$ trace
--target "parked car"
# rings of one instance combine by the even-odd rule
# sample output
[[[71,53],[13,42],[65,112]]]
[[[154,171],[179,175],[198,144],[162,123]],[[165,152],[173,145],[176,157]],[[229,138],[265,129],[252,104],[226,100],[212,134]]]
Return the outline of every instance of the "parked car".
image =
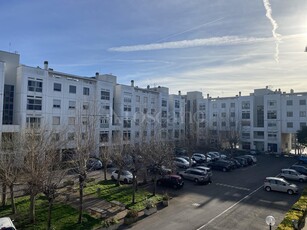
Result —
[[[300,155],[298,158],[299,163],[303,164],[307,164],[307,155]]]
[[[268,192],[272,191],[271,190],[283,192],[286,192],[291,195],[298,192],[298,188],[295,184],[291,184],[284,179],[283,178],[273,177],[266,177],[264,183],[264,189]]]
[[[163,166],[157,166],[151,165],[147,167],[147,172],[153,174],[158,173],[156,174],[163,175],[170,174],[172,173],[172,169],[165,167],[167,166],[161,165]]]
[[[244,167],[248,166],[248,164],[247,159],[246,159],[242,157],[234,157],[234,159],[235,159],[240,163],[242,167]]]
[[[191,158],[190,160],[189,156],[180,156],[180,157],[185,159],[192,164],[189,166],[194,166],[198,163],[191,157]]]
[[[209,167],[201,166],[196,166],[192,168],[196,169],[201,170],[208,174],[211,178],[213,174],[211,169]]]
[[[13,221],[9,218],[11,217],[1,217],[0,220],[0,229],[3,230],[1,229],[6,230],[16,230],[16,228],[13,223]]]
[[[184,186],[184,182],[181,177],[182,176],[176,175],[170,174],[172,175],[166,175],[162,177],[157,180],[157,185],[169,187],[176,189],[179,189],[183,187]]]
[[[240,156],[247,160],[248,164],[251,165],[257,163],[257,158],[255,156],[249,155],[242,155],[244,156]]]
[[[211,177],[205,172],[201,170],[192,168],[190,168],[184,171],[179,173],[179,174],[182,178],[194,181],[196,183],[202,183],[209,182],[211,181]]]
[[[219,159],[219,155],[214,152],[209,152],[205,155],[208,157],[213,161],[215,161]]]
[[[233,166],[232,165],[231,163],[223,160],[218,160],[216,161],[211,162],[206,165],[212,169],[219,170],[220,170],[224,172],[229,171],[231,170]]]
[[[185,169],[189,167],[189,162],[185,159],[180,157],[176,157],[174,160],[174,164],[178,167],[181,168],[185,168]]]
[[[194,160],[198,163],[203,163],[208,161],[207,158],[204,154],[199,153],[195,153],[192,155],[192,159]]]
[[[305,166],[299,165],[293,165],[289,168],[292,169],[293,169],[302,174],[307,175],[307,168]]]
[[[280,177],[283,178],[290,180],[296,180],[302,182],[303,182],[307,180],[307,176],[305,175],[300,173],[293,169],[282,169],[281,172]]]
[[[88,170],[90,171],[99,170],[103,168],[103,164],[101,160],[96,158],[89,158],[86,165],[87,169]]]
[[[120,176],[119,180],[122,182],[127,183],[132,183],[133,181],[133,175],[130,171],[124,170],[122,170]],[[118,179],[118,175],[119,171],[118,169],[116,170],[115,170],[111,173],[111,177],[113,180],[117,180]]]

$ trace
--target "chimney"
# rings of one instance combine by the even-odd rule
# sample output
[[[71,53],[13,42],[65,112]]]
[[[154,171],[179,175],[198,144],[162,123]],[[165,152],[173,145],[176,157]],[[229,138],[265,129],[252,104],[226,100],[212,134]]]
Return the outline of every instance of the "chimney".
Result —
[[[178,91],[178,95],[181,95],[181,91]]]
[[[134,80],[131,80],[131,87],[134,87]]]
[[[207,94],[207,99],[209,99],[209,94]]]
[[[95,75],[96,77],[99,76],[99,72],[96,72]]]
[[[44,61],[44,69],[47,70],[48,70],[48,61]]]
[[[291,88],[290,93],[293,94],[294,92],[293,88],[292,90]]]
[[[147,85],[147,89],[151,88],[149,87],[151,86]]]
[[[241,92],[239,92],[239,96],[241,96]]]

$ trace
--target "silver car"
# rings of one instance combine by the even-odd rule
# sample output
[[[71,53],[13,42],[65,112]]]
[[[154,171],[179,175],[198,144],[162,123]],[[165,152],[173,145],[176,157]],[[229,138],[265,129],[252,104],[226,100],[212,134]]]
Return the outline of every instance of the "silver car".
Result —
[[[284,179],[283,178],[273,177],[266,177],[265,181],[264,182],[264,188],[267,192],[274,191],[286,192],[291,195],[298,192],[298,188],[295,184],[291,184]]]
[[[201,183],[210,182],[211,180],[211,176],[210,178],[209,174],[202,170],[191,168],[188,169],[184,171],[179,173],[179,174],[182,178],[194,181],[196,183]]]
[[[297,170],[291,169],[282,169],[281,172],[280,177],[283,178],[290,180],[294,180],[298,181],[303,182],[307,180],[307,176],[296,171]]]

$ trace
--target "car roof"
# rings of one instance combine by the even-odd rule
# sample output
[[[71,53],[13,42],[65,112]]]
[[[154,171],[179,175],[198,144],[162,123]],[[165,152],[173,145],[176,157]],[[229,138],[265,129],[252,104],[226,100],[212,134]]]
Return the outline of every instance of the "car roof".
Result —
[[[267,177],[264,179],[269,180],[274,180],[285,181],[283,178],[275,177]]]
[[[11,227],[15,227],[12,221],[9,217],[4,217],[0,218],[0,229],[5,228]]]
[[[186,170],[192,171],[203,172],[203,170],[201,170],[194,168],[189,168]]]

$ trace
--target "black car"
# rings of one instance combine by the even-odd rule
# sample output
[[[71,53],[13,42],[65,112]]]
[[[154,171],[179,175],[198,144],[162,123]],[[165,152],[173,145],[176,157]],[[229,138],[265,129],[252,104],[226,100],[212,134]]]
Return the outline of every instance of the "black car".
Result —
[[[224,172],[229,171],[233,168],[233,165],[229,162],[222,160],[216,160],[218,161],[210,162],[208,165],[211,169],[220,170]]]
[[[233,159],[235,159],[240,163],[242,167],[244,167],[248,165],[247,159],[246,159],[242,157],[236,157]]]
[[[307,168],[305,166],[299,165],[293,165],[289,168],[292,169],[293,169],[302,174],[307,175]]]
[[[157,185],[169,187],[176,189],[179,189],[183,187],[184,183],[184,182],[181,177],[182,176],[176,175],[166,175],[161,178],[157,180]]]
[[[88,171],[90,171],[99,170],[103,168],[103,166],[102,161],[97,158],[89,158],[87,162],[87,165],[86,166]]]

